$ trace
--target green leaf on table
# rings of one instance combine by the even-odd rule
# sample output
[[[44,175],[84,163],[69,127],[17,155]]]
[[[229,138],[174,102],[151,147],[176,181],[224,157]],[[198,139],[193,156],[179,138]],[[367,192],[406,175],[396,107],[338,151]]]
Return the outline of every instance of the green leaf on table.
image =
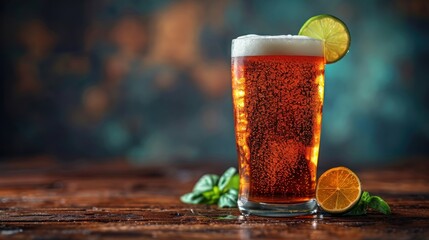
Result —
[[[365,202],[369,202],[369,201],[371,197],[369,193],[370,192],[364,191],[361,196],[360,200]]]
[[[223,194],[222,195],[219,200],[218,205],[218,206],[222,208],[227,207],[237,207],[237,205],[238,191],[235,189],[230,189],[229,191]]]
[[[201,194],[197,194],[193,192],[189,193],[182,195],[180,199],[181,199],[182,202],[192,204],[197,204],[202,203],[205,199],[203,195]]]
[[[203,203],[208,204],[216,204],[219,199],[221,195],[221,192],[220,192],[218,187],[216,186],[214,186],[211,191],[207,191],[201,194],[204,196],[205,200]]]
[[[205,174],[198,180],[193,189],[193,192],[185,194],[181,197],[181,201],[185,203],[196,204],[218,204],[219,207],[236,207],[237,205],[239,182],[239,175],[235,173],[238,171],[234,168],[230,168],[225,171],[223,175],[220,177],[214,174]]]
[[[210,191],[217,185],[219,178],[219,176],[214,174],[205,174],[198,180],[193,189],[193,192],[204,193],[202,192]]]
[[[368,205],[369,207],[382,213],[387,215],[390,214],[391,214],[391,210],[388,204],[381,198],[377,196],[372,196],[369,201]]]
[[[239,188],[239,183],[240,179],[239,178],[239,174],[235,174],[231,179],[229,183],[227,188],[230,189],[234,189],[238,190]]]
[[[219,190],[222,191],[227,190],[232,179],[233,179],[235,172],[236,174],[236,170],[234,167],[230,167],[232,168],[227,169],[224,173],[220,178],[218,184]]]

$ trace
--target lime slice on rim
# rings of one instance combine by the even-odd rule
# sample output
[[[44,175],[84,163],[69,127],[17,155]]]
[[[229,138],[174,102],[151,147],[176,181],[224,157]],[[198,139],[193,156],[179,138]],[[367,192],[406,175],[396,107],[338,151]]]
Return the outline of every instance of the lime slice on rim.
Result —
[[[306,21],[300,30],[298,35],[302,35],[318,39],[324,40],[325,52],[326,63],[333,63],[339,60],[348,52],[351,40],[349,31],[347,27],[344,22],[337,18],[331,15],[324,14],[315,16]]]

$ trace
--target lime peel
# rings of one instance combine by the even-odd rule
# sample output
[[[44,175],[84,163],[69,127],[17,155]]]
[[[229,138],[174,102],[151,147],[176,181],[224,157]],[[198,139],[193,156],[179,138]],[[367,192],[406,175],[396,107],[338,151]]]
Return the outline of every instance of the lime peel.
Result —
[[[306,21],[299,31],[299,35],[307,36],[312,38],[319,39],[324,41],[324,47],[326,62],[327,64],[333,63],[339,60],[346,55],[349,49],[351,40],[349,31],[345,23],[336,17],[331,15],[323,14],[312,17]]]

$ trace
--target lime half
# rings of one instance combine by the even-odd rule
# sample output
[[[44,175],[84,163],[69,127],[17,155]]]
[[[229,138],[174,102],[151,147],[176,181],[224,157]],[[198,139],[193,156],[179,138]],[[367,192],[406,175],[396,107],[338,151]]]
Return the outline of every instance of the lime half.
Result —
[[[333,63],[339,60],[348,52],[351,40],[349,31],[347,27],[344,22],[337,18],[331,15],[324,14],[315,16],[306,21],[300,30],[299,35],[307,36],[312,38],[324,40],[324,42],[326,63]]]

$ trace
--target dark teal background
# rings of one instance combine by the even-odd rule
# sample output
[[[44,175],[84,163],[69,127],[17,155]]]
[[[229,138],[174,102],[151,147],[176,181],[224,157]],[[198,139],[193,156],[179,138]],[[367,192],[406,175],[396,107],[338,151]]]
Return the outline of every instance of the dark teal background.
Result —
[[[60,159],[95,158],[125,156],[131,161],[146,163],[182,159],[209,159],[236,162],[230,82],[230,40],[242,34],[296,34],[304,22],[313,15],[325,13],[337,16],[348,25],[352,38],[351,50],[340,62],[326,66],[325,100],[320,161],[322,165],[344,164],[362,166],[391,163],[405,159],[420,159],[429,157],[429,81],[427,71],[429,67],[429,1],[422,0],[310,1],[138,1],[129,0],[119,1],[96,0],[92,1],[2,1],[2,67],[3,97],[1,125],[1,154],[2,158],[41,155],[55,156]]]

